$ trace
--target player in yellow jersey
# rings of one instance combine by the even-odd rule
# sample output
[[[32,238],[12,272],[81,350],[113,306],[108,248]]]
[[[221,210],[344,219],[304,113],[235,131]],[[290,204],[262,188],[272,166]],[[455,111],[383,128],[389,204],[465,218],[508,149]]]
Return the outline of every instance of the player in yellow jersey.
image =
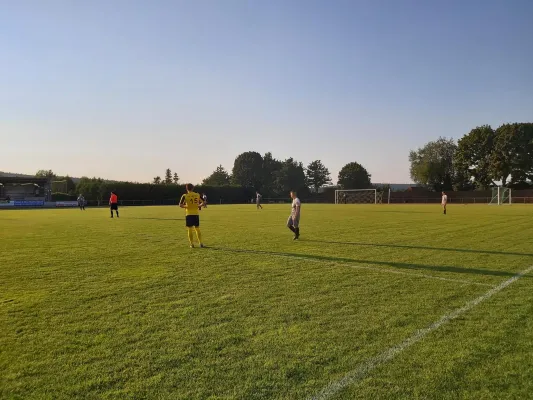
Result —
[[[193,191],[193,185],[189,183],[186,186],[187,193],[182,196],[179,203],[180,207],[185,209],[186,217],[186,225],[188,232],[188,237],[191,248],[194,248],[193,237],[193,230],[195,231],[200,247],[204,247],[200,230],[199,212],[202,206],[203,206],[203,202],[199,194]]]

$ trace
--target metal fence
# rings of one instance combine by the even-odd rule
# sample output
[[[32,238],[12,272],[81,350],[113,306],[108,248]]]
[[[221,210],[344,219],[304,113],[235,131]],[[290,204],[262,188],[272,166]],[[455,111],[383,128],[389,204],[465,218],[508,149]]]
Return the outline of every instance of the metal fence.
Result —
[[[441,204],[441,197],[429,198],[393,198],[389,199],[391,204]],[[448,204],[489,204],[491,200],[491,197],[448,197]],[[511,197],[511,204],[533,204],[533,197]]]

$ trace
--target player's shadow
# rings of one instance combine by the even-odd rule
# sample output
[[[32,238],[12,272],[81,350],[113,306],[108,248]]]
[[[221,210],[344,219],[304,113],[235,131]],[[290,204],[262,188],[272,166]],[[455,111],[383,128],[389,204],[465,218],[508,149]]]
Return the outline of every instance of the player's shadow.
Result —
[[[467,274],[494,276],[509,277],[515,276],[518,272],[513,272],[494,270],[470,268],[451,266],[439,266],[388,261],[367,260],[328,256],[294,253],[279,252],[259,250],[239,249],[215,247],[207,247],[212,250],[237,253],[258,254],[287,257],[303,260],[307,259],[317,261],[341,263],[350,264],[379,266],[388,267],[392,267],[400,269],[417,270],[423,270],[441,272],[447,272]],[[528,278],[528,275],[523,276]]]
[[[389,244],[369,243],[349,242],[317,240],[304,240],[308,242],[348,245],[353,246],[364,247],[395,248],[402,249],[425,250],[441,251],[456,252],[480,254],[508,255],[511,256],[524,256],[533,257],[532,253],[507,252],[503,251],[489,250],[465,249],[457,248],[451,248],[433,247],[410,245]]]
[[[384,210],[380,209],[380,210],[365,209],[365,212],[387,213],[396,213],[415,214],[435,214],[434,210],[425,211],[411,210]]]
[[[168,221],[183,221],[186,219],[182,218],[165,218],[147,217],[132,217],[127,219],[147,220],[151,220]]]

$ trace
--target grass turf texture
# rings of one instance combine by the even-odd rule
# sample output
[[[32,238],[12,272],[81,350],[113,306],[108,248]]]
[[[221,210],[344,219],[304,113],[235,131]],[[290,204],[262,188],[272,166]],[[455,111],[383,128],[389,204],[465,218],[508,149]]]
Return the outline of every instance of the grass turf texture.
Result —
[[[260,212],[253,206],[211,206],[200,213],[206,249],[188,249],[183,213],[178,207],[121,208],[121,219],[110,219],[107,209],[0,211],[0,399],[147,399],[305,399],[379,354],[533,264],[533,207],[449,206],[448,216],[442,215],[439,206],[302,205],[301,240],[293,243],[291,232],[284,226],[290,206],[268,205]],[[462,398],[483,399],[527,398],[533,390],[533,278],[530,273],[491,298],[425,337],[424,339],[373,370],[359,382],[334,395],[332,399]]]

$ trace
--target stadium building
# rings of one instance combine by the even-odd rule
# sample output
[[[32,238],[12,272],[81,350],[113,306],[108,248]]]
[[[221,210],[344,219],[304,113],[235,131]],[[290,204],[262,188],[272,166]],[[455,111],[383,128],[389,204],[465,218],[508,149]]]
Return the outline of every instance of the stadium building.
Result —
[[[10,177],[0,176],[0,201],[7,202],[34,201],[38,201],[42,202],[51,201],[51,182],[49,178],[27,177]]]

